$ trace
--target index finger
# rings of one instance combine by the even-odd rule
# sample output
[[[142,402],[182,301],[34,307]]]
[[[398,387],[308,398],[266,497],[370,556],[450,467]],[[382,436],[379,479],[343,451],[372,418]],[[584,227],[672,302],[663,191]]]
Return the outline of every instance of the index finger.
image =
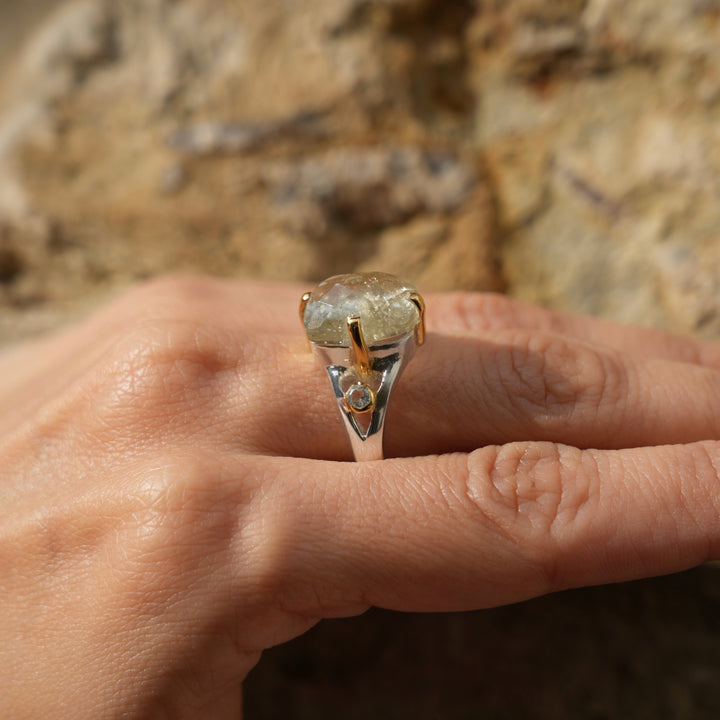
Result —
[[[265,459],[264,471],[270,478],[266,494],[268,517],[284,517],[283,526],[273,529],[273,557],[283,559],[278,568],[287,597],[303,598],[297,611],[320,617],[362,604],[407,611],[444,611],[490,607],[572,587],[613,582],[674,572],[720,557],[720,443],[706,443],[612,451],[581,450],[551,443],[522,443],[486,448],[471,453],[356,464]]]

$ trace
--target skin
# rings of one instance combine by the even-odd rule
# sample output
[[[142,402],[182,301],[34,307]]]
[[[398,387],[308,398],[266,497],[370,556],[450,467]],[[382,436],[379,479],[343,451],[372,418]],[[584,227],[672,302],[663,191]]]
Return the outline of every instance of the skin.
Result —
[[[495,606],[558,590],[678,571],[720,556],[720,346],[653,331],[549,312],[494,295],[452,294],[427,297],[428,339],[400,380],[387,417],[386,461],[349,464],[349,447],[327,379],[308,349],[296,314],[303,288],[194,279],[169,279],[138,287],[85,322],[58,335],[15,348],[0,357],[0,705],[4,718],[239,718],[242,681],[265,648],[299,635],[322,618],[357,615],[372,605],[406,611],[445,611]]]

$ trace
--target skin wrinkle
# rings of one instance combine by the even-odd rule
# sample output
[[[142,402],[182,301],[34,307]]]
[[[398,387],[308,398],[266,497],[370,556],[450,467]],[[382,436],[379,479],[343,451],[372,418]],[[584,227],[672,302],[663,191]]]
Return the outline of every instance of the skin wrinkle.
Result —
[[[465,464],[466,472],[464,473],[460,482],[451,472],[441,467],[439,474],[436,476],[439,487],[439,491],[445,504],[445,510],[450,512],[453,507],[460,505],[467,504],[476,512],[477,508],[469,489],[471,472],[470,465],[469,456],[468,454]]]
[[[566,408],[571,407],[570,419],[575,415],[589,412],[594,419],[605,401],[615,405],[615,399],[623,396],[623,372],[620,364],[608,353],[599,353],[594,349],[579,343],[570,346],[567,340],[558,336],[535,336],[534,343],[543,343],[538,348],[545,359],[543,367],[544,389],[549,412],[556,417]]]
[[[684,536],[683,527],[689,519],[692,526],[698,527],[696,520],[688,510],[688,505],[685,493],[688,484],[685,478],[674,487],[666,488],[657,482],[656,478],[670,475],[694,476],[688,473],[684,473],[668,464],[666,456],[662,457],[662,463],[656,456],[645,458],[644,466],[651,468],[654,472],[647,472],[648,478],[647,486],[649,492],[662,502],[668,517],[672,517],[675,524],[674,533],[675,543],[668,543],[665,534],[657,540],[665,540],[668,547],[667,553],[673,552],[680,559],[680,538]],[[697,463],[698,452],[703,452],[697,449],[689,455],[689,461],[695,473],[694,477],[703,477],[702,473],[698,473],[699,467]],[[708,543],[703,543],[706,547]]]
[[[616,351],[607,352],[608,362],[612,363],[615,381],[615,387],[614,394],[606,393],[599,395],[596,411],[596,418],[598,423],[605,423],[610,429],[614,447],[622,447],[627,444],[627,437],[623,429],[633,424],[630,414],[632,407],[636,409],[649,404],[644,402],[640,390],[643,385],[638,364],[625,362]],[[603,408],[607,405],[612,410],[603,417]]]
[[[501,522],[497,513],[490,512],[493,508],[502,504],[507,504],[507,498],[494,483],[493,469],[497,467],[501,450],[500,446],[487,446],[466,455],[465,489],[464,494],[473,509],[478,512],[480,520],[488,520],[504,540],[514,540],[513,536],[509,531],[507,522]],[[516,513],[517,505],[511,508]]]
[[[547,352],[547,345],[530,347],[531,339],[527,333],[520,331],[509,334],[506,340],[502,334],[498,340],[506,342],[496,352],[495,362],[489,363],[516,413],[522,416],[530,416],[541,426],[546,424],[553,415],[552,407],[547,403],[554,397],[556,389],[547,376],[548,359]],[[565,407],[569,401],[567,396],[561,401],[558,397],[557,404]]]
[[[599,361],[594,352],[580,346],[569,346],[566,340],[550,335],[530,335],[522,331],[514,334],[507,340],[509,364],[498,361],[500,371],[509,367],[511,374],[503,382],[506,393],[515,401],[519,412],[530,414],[544,425],[569,412],[575,412],[577,406],[586,401],[587,396],[596,404],[598,374],[596,370]],[[518,394],[518,387],[526,391]]]
[[[633,503],[625,508],[624,516],[630,515],[630,522],[643,527],[643,532],[637,534],[625,528],[625,534],[630,537],[630,541],[627,545],[634,555],[634,564],[641,566],[646,573],[652,575],[654,570],[651,561],[652,554],[657,542],[657,526],[655,518],[637,512],[637,503]],[[639,491],[649,498],[649,503],[661,504],[667,515],[668,505],[667,498],[659,495],[655,486],[654,477],[654,472],[660,472],[662,477],[669,475],[664,462],[657,464],[658,458],[654,457],[650,459],[650,465],[653,472],[647,472],[647,459],[644,452],[633,455],[626,460],[626,467],[631,467],[642,478],[643,482],[638,483]],[[642,538],[642,543],[634,540],[635,534]],[[666,531],[663,523],[664,536]],[[632,489],[625,484],[628,490]],[[675,527],[672,532],[676,533]]]
[[[510,376],[504,379],[502,384],[512,403],[523,412],[528,403],[533,411],[542,405],[542,399],[538,405],[538,398],[544,399],[546,383],[544,376],[546,361],[545,355],[541,353],[535,354],[530,352],[527,335],[518,333],[512,338],[508,353]],[[529,367],[528,359],[535,360],[533,366]],[[499,369],[501,372],[506,366],[501,365]]]
[[[546,592],[564,588],[566,584],[563,579],[568,572],[561,550],[567,538],[577,535],[579,527],[589,528],[598,496],[588,481],[587,463],[594,464],[593,454],[550,443],[535,444],[519,443],[500,448],[485,448],[482,466],[487,475],[487,481],[492,491],[490,496],[477,491],[477,466],[470,461],[468,496],[500,531],[504,539],[514,544],[517,549],[545,579]]]
[[[591,348],[580,345],[580,353],[574,361],[582,380],[578,382],[577,398],[568,422],[574,423],[579,415],[583,416],[584,422],[590,425],[595,424],[610,428],[618,426],[625,427],[627,413],[631,404],[628,390],[630,383],[628,375],[629,366],[613,351],[598,352]],[[624,438],[618,437],[610,430],[610,445],[622,445]],[[606,417],[609,408],[611,417]]]
[[[565,589],[573,585],[566,579],[571,575],[572,557],[572,550],[567,547],[567,539],[574,537],[582,538],[590,534],[601,496],[601,489],[595,478],[599,476],[599,465],[597,453],[592,450],[581,450],[567,446],[557,448],[557,461],[559,472],[560,496],[554,520],[550,527],[550,533],[555,542],[554,550],[547,555],[544,566],[546,576],[550,587],[556,590]]]
[[[691,455],[694,474],[690,477],[703,477],[706,473],[718,479],[718,488],[720,492],[720,469],[718,461],[708,449],[706,445],[701,443],[697,447],[696,452]],[[710,536],[703,532],[703,525],[698,518],[696,513],[693,509],[693,504],[688,501],[687,495],[683,493],[681,497],[683,509],[691,521],[699,536],[705,535],[705,542],[701,554],[702,562],[707,562],[716,554]],[[691,489],[693,496],[697,495],[695,484],[691,484]],[[696,497],[695,507],[699,504]],[[720,506],[718,510],[720,515]]]
[[[534,544],[518,526],[519,504],[517,495],[508,494],[503,486],[504,473],[499,472],[503,454],[509,449],[505,446],[488,446],[467,455],[465,459],[466,467],[465,481],[466,489],[464,496],[472,509],[473,523],[499,539],[494,542],[484,542],[489,547],[503,548],[503,555],[509,556],[517,571],[521,572],[528,586],[540,595],[554,590],[547,582],[547,575],[542,566],[546,553]],[[493,582],[499,594],[503,595],[509,590],[508,580],[503,581],[498,578]]]
[[[493,494],[488,498],[484,493],[481,497],[483,502],[481,509],[485,515],[490,511],[497,525],[504,530],[506,537],[513,538],[518,543],[518,534],[534,536],[545,523],[536,521],[540,519],[540,513],[536,513],[534,509],[542,507],[541,499],[545,492],[545,488],[538,489],[534,474],[535,464],[542,459],[538,457],[529,458],[528,454],[537,452],[526,443],[515,443],[495,448],[490,458],[484,458],[483,470]],[[469,495],[477,498],[477,493],[471,489]],[[488,499],[493,503],[490,509],[486,503]],[[523,537],[521,543],[530,538]]]

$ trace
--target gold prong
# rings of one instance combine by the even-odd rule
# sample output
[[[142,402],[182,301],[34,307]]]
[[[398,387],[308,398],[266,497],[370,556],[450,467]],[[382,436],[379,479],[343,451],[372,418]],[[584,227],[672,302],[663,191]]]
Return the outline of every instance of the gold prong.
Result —
[[[425,325],[425,303],[421,295],[417,293],[413,293],[409,299],[418,309],[420,318],[418,324],[415,329],[415,339],[418,345],[422,345],[425,341],[426,330]]]
[[[348,329],[353,350],[356,364],[361,373],[365,374],[369,372],[371,363],[370,354],[364,338],[359,317],[348,317],[347,320]]]
[[[300,304],[299,308],[299,312],[301,323],[304,318],[304,312],[307,305],[310,299],[312,294],[309,292],[307,292],[302,295]]]

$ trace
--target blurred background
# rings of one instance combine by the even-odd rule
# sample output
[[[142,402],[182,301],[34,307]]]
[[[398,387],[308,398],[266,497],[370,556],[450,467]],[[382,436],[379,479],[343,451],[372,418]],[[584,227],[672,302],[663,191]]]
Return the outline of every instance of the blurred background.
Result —
[[[0,346],[75,319],[136,280],[166,272],[199,272],[228,276],[311,281],[352,269],[379,269],[406,276],[424,289],[494,290],[554,307],[716,338],[720,329],[720,0],[116,0],[0,0]],[[306,637],[268,653],[247,683],[248,718],[720,718],[720,571],[708,566],[673,578],[567,593],[500,610],[447,616],[403,616],[376,610],[358,619],[325,622]]]

